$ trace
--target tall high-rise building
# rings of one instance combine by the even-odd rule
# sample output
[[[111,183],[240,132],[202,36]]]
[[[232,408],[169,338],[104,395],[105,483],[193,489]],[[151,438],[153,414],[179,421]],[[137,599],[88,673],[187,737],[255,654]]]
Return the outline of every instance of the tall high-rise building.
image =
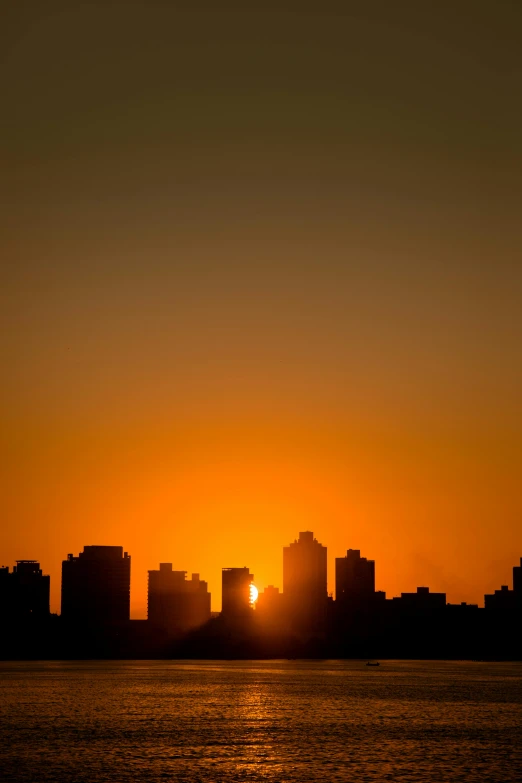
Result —
[[[211,598],[206,581],[200,580],[199,574],[192,574],[190,580],[186,580],[187,571],[174,571],[171,563],[160,563],[159,570],[148,570],[148,619],[154,626],[163,628],[173,634],[180,634],[201,626],[209,620],[211,615]]]
[[[362,558],[359,550],[348,549],[346,557],[336,559],[335,563],[336,591],[336,603],[342,608],[355,608],[369,603],[375,595],[375,561]]]
[[[229,617],[238,617],[249,613],[252,609],[251,592],[250,587],[254,578],[247,567],[241,568],[222,568],[222,615]]]
[[[3,615],[15,619],[21,619],[31,617],[44,617],[50,614],[50,576],[43,574],[38,561],[32,560],[18,560],[11,574],[8,567],[0,567],[0,603]]]
[[[64,619],[90,624],[117,625],[124,623],[130,619],[130,571],[131,559],[121,546],[85,546],[83,551],[76,557],[70,554],[62,564],[61,612]]]
[[[326,618],[327,600],[327,548],[319,543],[313,536],[313,531],[299,532],[299,539],[283,549],[283,593],[286,610],[294,626],[299,626],[309,631],[320,630]]]

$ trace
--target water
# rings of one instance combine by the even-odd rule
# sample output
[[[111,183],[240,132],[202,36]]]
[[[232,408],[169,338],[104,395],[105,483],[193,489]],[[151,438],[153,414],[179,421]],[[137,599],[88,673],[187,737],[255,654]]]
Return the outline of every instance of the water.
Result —
[[[411,662],[383,662],[380,668],[368,668],[360,661],[189,662],[47,662],[0,663],[0,780],[4,783],[47,783],[103,783],[135,781],[211,782],[274,781],[282,783],[392,781],[509,783],[522,780],[522,664]]]

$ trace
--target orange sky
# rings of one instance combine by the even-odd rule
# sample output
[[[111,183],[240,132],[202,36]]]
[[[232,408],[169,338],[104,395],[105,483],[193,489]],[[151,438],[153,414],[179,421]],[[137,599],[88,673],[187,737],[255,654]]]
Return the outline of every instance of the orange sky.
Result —
[[[2,360],[0,565],[34,557],[51,576],[52,611],[59,611],[60,560],[90,544],[121,544],[132,556],[132,616],[145,616],[147,570],[166,560],[209,581],[214,611],[220,608],[220,568],[248,565],[259,587],[282,584],[282,547],[308,528],[328,547],[331,591],[335,559],[351,547],[376,560],[377,587],[391,596],[423,584],[447,592],[450,601],[482,601],[483,594],[507,583],[522,551],[521,486],[522,302],[520,138],[521,11],[512,4],[475,2],[472,15],[405,2],[378,4],[356,14],[327,3],[324,10],[226,5],[218,14],[203,2],[184,12],[153,0],[130,4],[37,4],[9,14],[0,78],[6,105],[1,144],[6,231],[2,232],[1,353]]]

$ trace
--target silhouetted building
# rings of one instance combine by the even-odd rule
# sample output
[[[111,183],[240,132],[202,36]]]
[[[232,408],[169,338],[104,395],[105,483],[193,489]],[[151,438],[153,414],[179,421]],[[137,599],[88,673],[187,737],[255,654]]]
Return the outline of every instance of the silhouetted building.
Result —
[[[446,608],[456,614],[473,613],[479,609],[478,604],[469,604],[466,602],[460,602],[462,603],[455,604],[447,603]]]
[[[0,610],[3,616],[7,616],[13,619],[21,619],[29,617],[47,617],[50,612],[50,575],[43,575],[38,561],[32,560],[18,560],[11,574],[8,567],[0,567]]]
[[[121,546],[85,546],[83,551],[75,558],[71,553],[62,564],[61,612],[64,619],[88,624],[117,625],[127,622],[130,617],[130,571],[131,559]]]
[[[401,598],[392,598],[393,602],[399,603],[403,608],[418,611],[423,611],[437,609],[443,609],[446,605],[446,593],[430,593],[429,587],[417,587],[416,593],[401,593]]]
[[[271,626],[280,626],[284,619],[283,608],[283,597],[280,592],[279,588],[269,585],[259,595],[255,606],[256,616],[264,625]]]
[[[483,625],[483,616],[485,609],[479,608],[478,604],[469,604],[465,602],[457,604],[452,604],[448,603],[445,608],[445,613],[444,631],[448,638],[452,640],[447,643],[449,648],[453,642],[456,648],[463,650],[467,647],[470,649],[477,646],[477,642],[481,625]]]
[[[259,595],[256,604],[256,613],[261,611],[271,613],[277,610],[280,606],[282,595],[280,592],[279,588],[269,585]]]
[[[348,549],[346,557],[336,559],[335,563],[336,589],[336,602],[343,608],[366,606],[375,598],[375,561],[362,558],[359,550]]]
[[[516,595],[515,591],[511,591],[507,585],[503,585],[499,590],[495,590],[493,594],[485,595],[485,606],[486,610],[508,611],[516,609]]]
[[[236,617],[247,614],[252,611],[252,606],[250,586],[254,578],[247,567],[241,568],[222,568],[222,615],[229,617]]]
[[[317,631],[321,631],[326,620],[327,604],[327,549],[314,538],[312,531],[299,532],[299,539],[283,549],[283,591],[285,610],[292,625],[297,629],[312,633]]]
[[[517,610],[522,610],[522,557],[519,565],[513,567],[513,591],[506,585],[501,586],[500,590],[495,590],[493,594],[484,595],[485,607],[487,611],[495,610],[499,612],[514,612]]]
[[[199,579],[199,574],[191,574],[191,580],[186,579],[186,571],[173,571],[171,563],[160,563],[159,570],[148,570],[148,619],[154,625],[162,628],[172,634],[183,634],[206,623],[211,617],[211,597],[208,591],[207,582]]]

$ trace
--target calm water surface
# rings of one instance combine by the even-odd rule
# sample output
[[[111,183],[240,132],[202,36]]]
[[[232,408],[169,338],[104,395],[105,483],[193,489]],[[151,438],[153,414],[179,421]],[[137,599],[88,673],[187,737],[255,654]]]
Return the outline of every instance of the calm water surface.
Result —
[[[522,664],[411,662],[383,662],[379,668],[367,668],[363,662],[310,662],[288,661],[254,662],[84,662],[0,663],[0,780],[4,783],[59,781],[63,783],[104,783],[134,781],[285,781],[293,783],[349,781],[500,782],[522,781]]]

